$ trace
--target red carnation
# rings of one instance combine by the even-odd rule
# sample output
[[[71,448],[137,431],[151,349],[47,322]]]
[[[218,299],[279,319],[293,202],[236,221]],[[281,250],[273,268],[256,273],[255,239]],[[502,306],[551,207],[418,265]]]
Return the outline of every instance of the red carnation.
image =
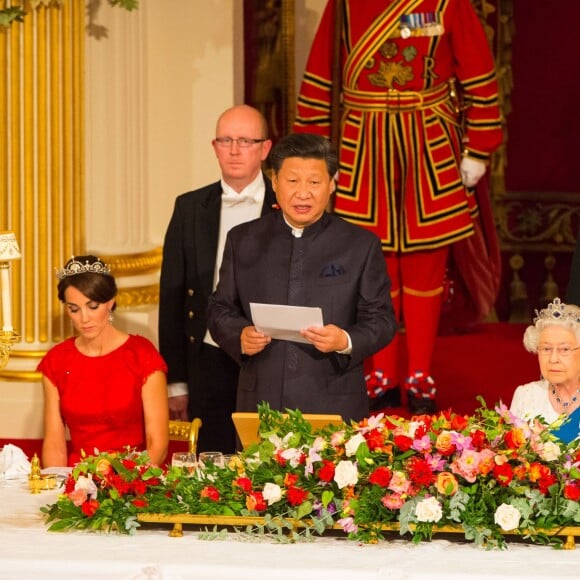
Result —
[[[394,444],[402,451],[408,451],[411,447],[413,443],[413,439],[404,435],[398,435],[394,437]]]
[[[287,487],[291,487],[295,485],[298,480],[298,475],[296,474],[290,473],[286,473],[284,479],[284,486]]]
[[[434,477],[431,466],[429,464],[426,460],[418,457],[413,457],[408,461],[407,467],[409,470],[409,479],[417,485],[428,486],[434,481]]]
[[[501,465],[495,465],[492,472],[495,478],[501,486],[507,487],[513,478],[513,470],[511,466],[507,463]]]
[[[375,469],[369,476],[369,483],[377,485],[381,487],[387,487],[390,482],[392,476],[392,472],[389,468],[384,466],[380,466]]]
[[[323,460],[323,464],[318,471],[318,478],[322,481],[326,482],[330,482],[333,480],[335,471],[335,466],[333,462],[329,460]]]
[[[576,501],[580,501],[580,487],[572,484],[566,484],[563,493],[565,498],[571,500]]]
[[[92,499],[85,502],[81,505],[81,512],[88,517],[92,517],[99,508],[100,504],[96,499]]]
[[[367,445],[371,451],[382,448],[384,444],[384,439],[383,435],[381,431],[377,429],[373,429],[366,434],[365,438]]]
[[[121,462],[124,467],[129,470],[133,470],[135,468],[137,464],[134,460],[128,459],[122,459]]]
[[[147,484],[145,481],[141,480],[136,480],[132,482],[133,484],[133,491],[135,495],[144,495],[147,490]]]
[[[143,508],[148,506],[149,504],[147,500],[145,499],[135,499],[131,502],[135,507],[139,508]]]
[[[292,506],[296,506],[300,505],[307,499],[308,495],[307,491],[297,487],[290,487],[287,491],[287,495],[288,501]]]

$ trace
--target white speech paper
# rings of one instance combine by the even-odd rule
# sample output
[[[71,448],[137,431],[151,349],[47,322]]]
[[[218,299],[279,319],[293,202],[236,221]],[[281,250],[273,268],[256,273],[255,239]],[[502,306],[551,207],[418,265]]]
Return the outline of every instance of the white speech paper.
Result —
[[[322,310],[318,307],[303,307],[273,304],[254,303],[250,303],[250,307],[254,326],[261,332],[275,339],[306,343],[310,343],[300,335],[300,330],[313,326],[323,326]]]

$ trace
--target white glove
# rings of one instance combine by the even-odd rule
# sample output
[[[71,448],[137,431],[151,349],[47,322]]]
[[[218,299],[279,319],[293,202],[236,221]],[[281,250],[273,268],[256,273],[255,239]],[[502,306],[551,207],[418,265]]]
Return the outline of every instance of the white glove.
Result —
[[[461,161],[460,168],[461,175],[463,184],[467,187],[470,188],[474,187],[486,172],[486,164],[481,161],[467,157],[463,157]]]

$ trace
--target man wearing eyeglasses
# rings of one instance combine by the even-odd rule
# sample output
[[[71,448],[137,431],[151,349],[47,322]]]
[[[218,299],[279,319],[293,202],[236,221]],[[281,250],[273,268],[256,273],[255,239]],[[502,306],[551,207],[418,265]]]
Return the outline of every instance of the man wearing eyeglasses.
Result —
[[[276,201],[270,180],[263,174],[261,167],[272,146],[268,134],[266,120],[260,112],[248,105],[239,105],[224,111],[217,121],[215,138],[212,143],[221,172],[219,181],[177,197],[164,242],[160,287],[159,328],[159,348],[168,365],[169,403],[171,418],[185,420],[197,417],[202,419],[197,451],[211,450],[229,453],[235,451],[236,441],[231,415],[234,410],[239,367],[214,341],[207,329],[206,316],[207,300],[216,285],[227,232],[234,226],[273,211]]]

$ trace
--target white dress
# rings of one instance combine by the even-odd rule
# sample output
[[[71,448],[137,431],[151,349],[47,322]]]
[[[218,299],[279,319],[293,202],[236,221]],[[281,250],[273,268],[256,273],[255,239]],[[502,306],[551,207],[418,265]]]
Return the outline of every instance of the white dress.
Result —
[[[518,386],[514,392],[510,408],[511,412],[522,419],[529,420],[539,416],[543,417],[550,425],[560,416],[550,403],[548,390],[549,384],[547,380],[539,380]]]

